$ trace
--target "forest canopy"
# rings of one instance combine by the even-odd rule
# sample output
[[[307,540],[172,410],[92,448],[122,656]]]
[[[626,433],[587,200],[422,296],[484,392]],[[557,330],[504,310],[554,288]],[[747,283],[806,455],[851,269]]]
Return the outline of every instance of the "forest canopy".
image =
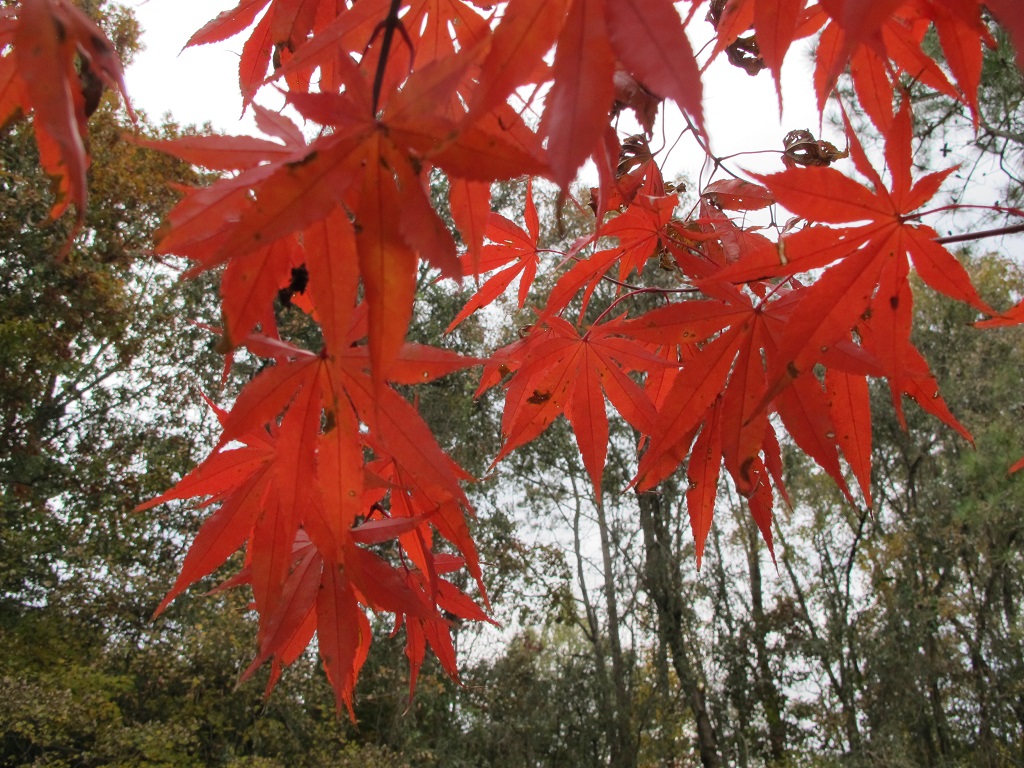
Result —
[[[512,0],[508,3],[245,0],[198,29],[188,45],[216,44],[240,34],[239,92],[264,137],[124,128],[123,146],[156,151],[175,170],[112,203],[114,210],[134,208],[173,177],[179,197],[161,223],[142,217],[153,264],[189,263],[183,277],[220,281],[217,317],[200,316],[226,363],[253,372],[235,396],[216,399],[215,384],[203,388],[219,426],[207,456],[169,488],[139,493],[138,512],[197,505],[204,516],[157,614],[193,584],[233,562],[229,586],[249,585],[257,618],[257,652],[243,679],[269,662],[268,689],[314,640],[339,706],[354,716],[353,689],[369,654],[376,617],[389,614],[404,639],[411,691],[430,648],[447,675],[459,679],[453,632],[463,621],[491,621],[486,572],[474,532],[473,478],[510,472],[530,483],[566,463],[553,483],[590,496],[605,587],[600,608],[590,600],[579,565],[584,635],[607,631],[609,759],[618,765],[634,745],[616,591],[615,511],[632,502],[645,555],[636,569],[690,710],[704,765],[720,758],[697,660],[686,650],[682,625],[697,616],[683,601],[676,520],[684,513],[697,569],[705,563],[716,513],[741,506],[778,570],[792,580],[791,609],[847,620],[852,600],[812,609],[797,552],[779,558],[777,513],[838,492],[835,518],[854,522],[846,590],[868,521],[883,528],[894,505],[878,475],[904,467],[887,453],[879,464],[878,382],[887,387],[896,426],[917,420],[906,399],[944,426],[936,440],[976,441],[968,422],[946,402],[919,317],[940,295],[959,303],[963,324],[1005,329],[1024,318],[1018,290],[986,281],[1014,261],[966,261],[953,244],[1020,231],[1018,102],[998,103],[999,88],[1018,88],[1024,25],[1010,0],[818,0],[714,0],[710,4],[664,0]],[[38,165],[52,182],[41,227],[16,218],[18,254],[63,273],[80,262],[77,251],[109,242],[112,261],[133,230],[92,220],[102,149],[93,134],[105,88],[125,95],[119,47],[83,6],[64,0],[6,2],[0,18],[0,121],[29,117]],[[742,163],[711,155],[704,121],[702,72],[709,59],[723,57],[777,90],[783,61],[807,38],[815,39],[814,97],[846,132],[842,148],[801,127],[784,136],[775,173],[742,174]],[[957,209],[958,167],[927,141],[946,126],[1010,169],[1003,202],[975,212],[970,231],[939,235],[935,217]],[[664,178],[650,140],[667,110],[678,110],[689,149],[704,154],[718,174],[696,189]],[[784,686],[773,683],[760,593],[750,607],[769,752],[780,760],[787,742]],[[846,744],[860,741],[851,682],[841,686],[845,661],[812,637],[844,708]],[[491,444],[458,433],[496,397],[502,401]],[[20,398],[67,408],[56,390],[77,374],[59,371]],[[8,428],[18,447],[43,443],[40,414]],[[82,343],[102,353],[126,339],[126,326]],[[274,113],[259,102],[270,87],[283,91],[288,110]],[[761,589],[756,539],[744,543],[750,578]],[[574,454],[527,454],[568,435]],[[597,170],[592,190],[572,184],[585,162]],[[450,388],[469,405],[438,404],[437,391]],[[495,333],[499,304],[520,313]],[[980,732],[992,745],[1007,738],[987,721]],[[459,372],[479,367],[476,388],[464,386]],[[1020,469],[1024,445],[997,472]],[[577,560],[582,561],[578,512],[572,536]],[[913,463],[899,493],[918,488]],[[114,316],[100,307],[90,335]]]

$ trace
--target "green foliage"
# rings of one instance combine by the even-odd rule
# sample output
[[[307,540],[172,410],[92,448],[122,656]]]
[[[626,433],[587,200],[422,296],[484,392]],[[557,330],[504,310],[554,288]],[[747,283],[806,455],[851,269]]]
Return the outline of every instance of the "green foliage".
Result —
[[[748,517],[721,507],[702,574],[694,572],[692,542],[677,486],[662,484],[649,540],[636,535],[640,501],[625,493],[633,431],[614,421],[603,508],[595,504],[569,430],[562,421],[473,491],[481,516],[473,525],[502,633],[456,627],[465,687],[459,688],[428,660],[411,703],[399,640],[381,620],[373,622],[378,652],[364,667],[355,706],[359,728],[337,718],[331,693],[312,657],[299,660],[267,701],[265,671],[239,686],[254,631],[243,592],[182,598],[157,620],[150,619],[205,511],[178,506],[134,516],[130,509],[186,473],[210,441],[210,421],[198,392],[217,393],[220,362],[207,332],[179,320],[194,316],[217,325],[215,281],[178,282],[178,264],[150,259],[151,233],[175,197],[161,181],[196,182],[194,170],[120,139],[132,127],[106,103],[92,118],[90,210],[69,258],[57,258],[68,224],[44,224],[51,194],[22,125],[0,138],[0,543],[0,765],[79,766],[113,765],[274,767],[487,766],[697,765],[701,705],[718,733],[715,757],[738,765],[937,766],[1018,766],[1024,747],[1024,555],[1024,493],[1020,479],[1003,475],[1024,447],[1021,409],[999,410],[1019,399],[1024,340],[1017,329],[979,332],[971,311],[918,291],[921,326],[915,339],[943,383],[946,400],[977,437],[974,449],[911,405],[905,433],[881,388],[876,393],[874,512],[850,507],[821,475],[791,454],[787,468],[795,509],[781,525],[779,569],[771,569]],[[475,475],[484,475],[501,439],[493,393],[473,401],[474,375],[460,374],[418,389],[418,407],[442,446]],[[979,150],[1019,163],[1020,81],[1005,52],[987,56]],[[451,336],[449,347],[471,356],[533,320],[527,311],[515,317],[472,317]],[[413,340],[435,342],[463,302],[423,273],[418,284],[429,310],[414,318]],[[1024,294],[1023,276],[992,258],[972,263],[972,277],[990,304],[1007,308]],[[83,4],[106,13],[112,38],[129,54],[137,34],[129,13]],[[279,305],[278,320],[290,338],[303,339],[305,315]],[[504,187],[495,200],[515,219],[518,193]],[[602,285],[590,307],[596,317],[615,297]],[[571,221],[546,237],[568,243],[575,229]],[[143,131],[171,137],[181,130],[171,124]],[[938,101],[931,132],[943,141]],[[672,598],[661,605],[653,595],[660,582]],[[521,525],[524,508],[537,525]]]
[[[1024,337],[1016,327],[993,334],[970,327],[974,316],[922,291],[917,298],[923,322],[916,341],[946,385],[944,395],[977,439],[973,448],[910,405],[905,432],[881,387],[876,390],[874,490],[880,506],[872,516],[849,508],[802,469],[793,476],[801,510],[815,510],[804,528],[791,534],[790,551],[799,549],[798,537],[808,537],[814,554],[791,555],[793,568],[806,571],[805,607],[824,618],[817,636],[805,634],[798,648],[835,670],[829,695],[814,714],[829,742],[846,745],[853,765],[1011,765],[1021,749],[1024,724],[1018,702],[1024,686],[1024,630],[1018,606],[1024,594],[1024,557],[1021,546],[1024,523],[1024,486],[1004,472],[1017,459],[1024,432],[1020,421],[999,404],[1016,401],[1024,362]],[[1024,275],[991,257],[972,261],[971,274],[988,300],[1001,307],[1015,302],[1024,286]],[[801,622],[808,628],[814,619],[804,614]],[[828,699],[838,706],[834,717]]]

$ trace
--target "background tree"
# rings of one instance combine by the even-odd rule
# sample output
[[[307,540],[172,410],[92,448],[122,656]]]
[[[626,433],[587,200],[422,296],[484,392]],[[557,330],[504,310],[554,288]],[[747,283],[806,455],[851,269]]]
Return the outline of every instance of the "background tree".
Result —
[[[403,631],[412,682],[421,673],[428,645],[453,678],[462,619],[486,619],[481,550],[471,536],[458,433],[425,406],[422,386],[479,361],[408,341],[431,279],[490,272],[459,320],[493,302],[514,270],[521,274],[520,308],[538,268],[552,262],[534,318],[485,362],[479,392],[504,391],[498,459],[516,462],[515,450],[552,440],[532,471],[548,509],[568,511],[578,605],[563,614],[586,640],[595,681],[591,723],[570,730],[602,735],[590,752],[616,765],[634,765],[674,743],[685,715],[660,739],[650,718],[685,700],[703,764],[787,761],[802,749],[875,750],[892,743],[917,760],[957,759],[959,743],[944,705],[945,669],[919,674],[917,741],[866,723],[857,711],[871,672],[860,649],[862,538],[870,500],[896,508],[871,482],[869,375],[888,380],[899,419],[903,394],[962,434],[912,336],[912,265],[924,283],[1005,325],[1020,319],[1020,307],[999,314],[921,216],[950,171],[917,174],[906,74],[978,115],[979,64],[991,21],[978,3],[891,2],[865,17],[851,1],[779,7],[765,0],[712,4],[713,55],[725,52],[777,76],[793,39],[820,30],[815,86],[822,104],[848,64],[859,102],[884,137],[884,153],[872,162],[853,133],[847,152],[800,132],[787,141],[784,172],[708,183],[686,214],[640,136],[621,143],[606,121],[628,105],[649,136],[661,93],[676,102],[705,154],[699,70],[673,3],[512,2],[489,20],[467,6],[309,4],[278,0],[241,5],[207,24],[190,42],[212,43],[256,22],[242,57],[242,94],[271,140],[186,135],[160,146],[187,162],[236,173],[184,193],[155,247],[159,254],[189,256],[197,273],[221,271],[221,352],[246,351],[265,361],[220,419],[221,435],[201,464],[146,507],[200,496],[213,502],[166,602],[245,548],[235,583],[250,584],[257,615],[256,667],[304,664],[313,633],[338,704],[357,716],[352,689],[388,613]],[[32,110],[40,164],[56,181],[51,218],[72,206],[77,216],[63,249],[86,233],[86,158],[81,141],[95,79],[118,87],[120,69],[108,39],[65,0],[23,0],[1,17],[3,117]],[[786,494],[782,447],[804,453],[836,484],[848,504],[848,529],[811,527],[812,548],[828,568],[821,597],[800,581],[815,560],[782,557],[795,597],[766,591],[761,564],[776,559],[773,513]],[[522,227],[492,212],[491,181],[544,174],[565,189],[588,156],[600,170],[591,234],[541,249],[538,211],[528,194]],[[810,736],[817,706],[793,689],[808,666],[779,630],[799,610],[807,616],[808,647],[842,712],[840,736]],[[268,77],[287,83],[289,104],[320,134],[307,138],[291,120],[251,102]],[[421,714],[433,727],[416,759],[439,759],[440,730],[468,722],[450,702]],[[718,560],[712,585],[694,585],[682,576],[687,522],[698,567],[712,547]],[[803,219],[766,236],[746,219],[777,203]],[[986,698],[977,729],[979,750],[1011,744],[992,723],[997,704]],[[960,619],[959,637],[972,639],[972,683],[984,680],[986,634]],[[736,523],[708,538],[722,487],[735,495]],[[936,592],[951,571],[891,556]],[[930,624],[911,636],[932,666],[946,649]],[[914,486],[917,458],[892,466],[896,499]],[[463,249],[458,250],[430,190],[444,186]],[[485,405],[462,416],[484,428],[472,447],[487,447],[494,413]],[[537,126],[515,107],[534,86],[543,97]],[[1005,0],[988,3],[1019,40],[1021,25]],[[865,184],[826,167],[848,155]],[[946,61],[929,59],[928,28],[934,27]],[[560,754],[551,735],[531,746],[531,754]],[[744,640],[726,651],[708,641],[730,633]],[[383,696],[376,721],[392,720],[393,698]],[[71,510],[44,494],[54,521]],[[737,562],[721,556],[731,538],[744,554]],[[495,541],[507,540],[503,518],[495,514]],[[567,194],[555,210],[586,208]],[[639,443],[638,467],[622,460]],[[641,495],[612,498],[627,483]],[[652,667],[657,686],[640,679]]]
[[[892,411],[880,401],[876,428],[876,490],[879,506],[874,518],[846,506],[804,474],[794,474],[797,532],[807,531],[811,546],[800,549],[801,540],[788,540],[784,564],[798,603],[797,620],[803,628],[794,647],[827,676],[827,698],[818,705],[831,724],[823,733],[866,765],[1011,765],[1020,748],[1021,724],[1016,710],[1019,622],[1013,608],[1021,558],[1017,517],[1018,485],[989,467],[1012,458],[1018,425],[1001,411],[1002,396],[1017,386],[1021,339],[1014,329],[1000,335],[984,335],[969,326],[959,307],[931,300],[923,306],[924,323],[918,337],[937,369],[950,373],[948,395],[975,430],[976,449],[941,430],[931,429],[917,411],[908,412],[909,431],[904,432]],[[988,256],[975,262],[976,281],[992,298],[1012,296],[1020,289],[1019,274]]]
[[[24,122],[9,126],[0,138],[0,273],[6,287],[0,299],[0,633],[5,652],[0,665],[0,765],[252,765],[395,764],[385,746],[365,737],[361,746],[336,720],[328,688],[312,664],[299,667],[272,703],[262,701],[263,679],[235,690],[251,645],[252,625],[240,595],[224,595],[176,607],[155,623],[151,617],[176,572],[185,540],[196,532],[195,511],[180,506],[149,515],[132,514],[133,507],[186,473],[215,437],[201,392],[217,392],[221,363],[207,333],[191,321],[218,322],[216,280],[182,281],[180,260],[152,260],[153,232],[179,196],[167,185],[203,182],[188,164],[124,141],[123,134],[140,130],[154,140],[187,133],[173,123],[132,125],[110,97],[103,98],[90,118],[89,210],[67,256],[58,257],[73,228],[68,219],[46,224],[54,189],[40,168],[33,136]],[[100,3],[92,8],[127,62],[138,47],[138,30],[128,10]]]

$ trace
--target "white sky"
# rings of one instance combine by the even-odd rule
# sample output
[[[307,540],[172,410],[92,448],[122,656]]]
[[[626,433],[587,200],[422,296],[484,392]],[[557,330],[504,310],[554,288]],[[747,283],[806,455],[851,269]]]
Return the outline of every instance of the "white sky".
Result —
[[[192,34],[220,12],[236,5],[238,0],[124,0],[133,7],[143,28],[144,49],[127,72],[127,85],[134,104],[156,120],[168,111],[179,124],[211,122],[218,131],[229,134],[257,132],[250,116],[240,122],[241,100],[237,85],[237,65],[245,34],[219,44],[182,49]],[[704,79],[706,121],[714,152],[721,157],[737,153],[782,149],[782,138],[791,130],[805,128],[819,136],[819,120],[814,102],[809,49],[806,44],[789,55],[783,71],[784,116],[779,120],[774,84],[766,71],[754,78],[727,63],[723,55],[710,68]],[[691,181],[707,183],[709,177],[701,175],[705,155],[688,137],[674,148],[664,170],[667,179],[685,174]],[[768,173],[782,170],[779,154],[747,154],[729,160],[731,170]],[[975,175],[965,202],[989,204],[998,199],[998,168],[988,180],[984,172]],[[976,229],[979,213],[967,212],[928,221],[942,233]],[[707,43],[714,31],[699,12],[688,30],[696,50]],[[669,106],[665,133],[669,146],[678,137],[681,121],[673,104]],[[277,108],[283,101],[273,88],[264,88],[257,100],[266,107]],[[1010,243],[1021,237],[987,240],[984,247],[1020,251]],[[846,144],[844,137],[826,125],[822,137],[841,147]],[[656,149],[662,145],[660,123],[650,144]],[[848,160],[836,166],[845,173],[853,173]],[[970,158],[953,156],[949,162],[966,161]],[[964,137],[963,146],[970,144],[970,136]],[[946,184],[955,185],[955,177]]]
[[[241,101],[237,85],[237,66],[244,35],[219,44],[182,49],[191,35],[216,14],[236,5],[236,0],[128,0],[143,27],[144,50],[126,74],[129,93],[135,106],[157,119],[168,111],[179,124],[210,122],[224,133],[256,132],[251,121],[240,123]],[[707,125],[714,151],[723,156],[746,150],[781,150],[783,135],[796,128],[808,128],[817,135],[818,119],[812,95],[809,55],[792,54],[783,73],[785,116],[780,124],[774,87],[767,71],[754,78],[725,62],[724,56],[712,66],[705,78],[705,105]],[[667,179],[682,171],[696,179],[703,156],[693,143],[683,143],[673,151],[666,173]],[[777,154],[737,157],[733,167],[770,172],[782,169]],[[696,45],[702,45],[711,37],[712,27],[698,16],[690,26]],[[678,132],[670,109],[668,143],[672,144]],[[263,89],[259,101],[273,107],[272,89]],[[844,143],[841,136],[826,136],[840,146]],[[652,147],[660,146],[660,136],[652,138]]]
[[[195,47],[182,50],[189,37],[212,17],[237,4],[230,0],[129,0],[125,3],[133,8],[143,29],[142,40],[144,47],[126,73],[129,94],[135,107],[145,110],[151,118],[158,119],[167,111],[181,124],[211,122],[220,131],[232,133],[239,132],[238,119],[241,113],[241,100],[237,84],[237,71],[242,39],[238,38],[219,45]]]

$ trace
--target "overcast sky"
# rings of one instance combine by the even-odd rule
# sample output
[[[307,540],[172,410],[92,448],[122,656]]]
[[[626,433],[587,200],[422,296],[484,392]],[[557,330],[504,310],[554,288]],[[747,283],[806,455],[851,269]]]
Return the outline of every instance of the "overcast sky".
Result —
[[[241,103],[237,85],[237,66],[244,35],[219,44],[182,49],[189,37],[212,17],[236,4],[235,0],[149,0],[131,3],[142,26],[144,49],[127,73],[128,90],[136,107],[142,108],[154,119],[169,111],[178,123],[210,123],[224,133],[256,132],[251,121],[239,122]],[[811,91],[810,61],[807,55],[791,55],[784,72],[784,102],[786,110],[783,121],[779,121],[775,91],[768,73],[752,78],[722,60],[714,64],[705,79],[705,111],[713,148],[721,156],[747,150],[781,149],[784,135],[795,128],[808,128],[817,135],[818,121]],[[683,172],[693,177],[700,172],[701,155],[692,143],[682,143],[673,151],[665,176]],[[735,160],[735,167],[766,171],[782,170],[778,155],[751,155]],[[711,25],[698,19],[693,22],[691,33],[697,45],[705,43],[712,33]],[[678,133],[672,109],[666,131],[670,145]],[[258,100],[268,106],[275,106],[269,88]],[[842,146],[841,136],[825,136]],[[652,140],[652,147],[661,146],[659,135]]]

